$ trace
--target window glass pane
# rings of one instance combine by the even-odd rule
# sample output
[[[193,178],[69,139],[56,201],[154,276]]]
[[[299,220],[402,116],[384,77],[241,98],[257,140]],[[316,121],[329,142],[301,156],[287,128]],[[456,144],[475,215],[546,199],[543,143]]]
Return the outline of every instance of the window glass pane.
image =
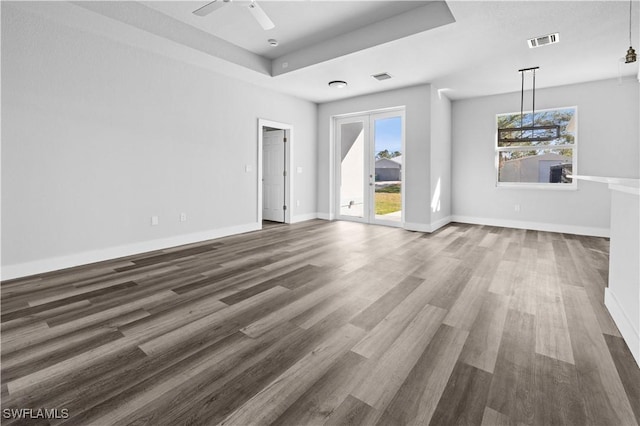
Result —
[[[532,112],[525,112],[521,119],[520,113],[501,114],[497,116],[497,129],[508,129],[512,128],[516,129],[525,128],[523,131],[515,130],[511,132],[505,131],[499,131],[498,147],[527,146],[551,146],[575,144],[575,131],[576,127],[575,108],[562,108],[552,110],[536,111],[534,122]],[[552,138],[547,140],[530,141],[526,138]],[[554,130],[552,126],[558,126],[558,131]],[[505,142],[501,140],[503,138],[513,142]],[[535,127],[538,129],[525,129],[528,127]],[[525,139],[518,142],[519,138]]]
[[[572,164],[573,149],[569,148],[567,149],[536,149],[521,151],[499,151],[499,182],[522,183],[571,183],[571,179],[566,176],[572,174],[573,162]]]
[[[386,118],[375,119],[374,126],[375,178],[374,208],[376,219],[388,220],[400,222],[402,218],[402,184],[401,180],[403,159],[402,152],[402,120],[400,116]]]

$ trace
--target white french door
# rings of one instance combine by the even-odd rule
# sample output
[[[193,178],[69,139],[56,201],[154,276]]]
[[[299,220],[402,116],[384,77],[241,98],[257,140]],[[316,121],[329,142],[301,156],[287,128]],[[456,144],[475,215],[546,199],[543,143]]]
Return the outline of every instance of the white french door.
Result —
[[[403,109],[336,118],[336,202],[338,219],[395,226],[401,226],[403,221],[403,190],[404,113]]]

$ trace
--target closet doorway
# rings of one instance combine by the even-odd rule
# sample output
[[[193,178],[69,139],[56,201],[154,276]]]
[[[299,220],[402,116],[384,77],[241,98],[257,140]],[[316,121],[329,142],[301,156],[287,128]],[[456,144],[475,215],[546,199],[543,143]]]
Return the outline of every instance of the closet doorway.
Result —
[[[282,223],[291,223],[291,213],[293,186],[291,169],[292,163],[293,127],[288,124],[262,119],[258,119],[258,203],[258,209],[257,213],[258,223],[262,223],[263,220]]]

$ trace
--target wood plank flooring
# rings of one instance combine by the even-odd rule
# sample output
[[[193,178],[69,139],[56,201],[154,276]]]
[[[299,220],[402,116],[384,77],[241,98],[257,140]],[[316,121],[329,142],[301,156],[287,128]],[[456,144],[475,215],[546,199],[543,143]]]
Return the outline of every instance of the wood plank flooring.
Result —
[[[607,239],[453,223],[431,235],[393,228],[316,220],[290,226],[269,226],[260,231],[1,283],[1,387],[3,424],[102,425],[486,425],[637,425],[640,421],[640,372],[603,303],[608,263]],[[57,410],[57,418],[46,419],[38,409]],[[11,409],[15,412],[41,418],[10,419]]]

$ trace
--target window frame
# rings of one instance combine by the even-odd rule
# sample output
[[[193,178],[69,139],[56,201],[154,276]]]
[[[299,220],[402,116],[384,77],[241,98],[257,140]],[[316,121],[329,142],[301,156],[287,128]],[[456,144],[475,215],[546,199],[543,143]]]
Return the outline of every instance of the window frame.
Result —
[[[570,106],[541,109],[536,109],[535,113],[550,111],[573,109],[576,128],[574,132],[574,144],[556,145],[520,146],[512,146],[500,147],[498,140],[498,117],[508,115],[519,115],[521,111],[501,113],[495,115],[495,151],[494,155],[495,181],[497,188],[520,189],[566,190],[577,190],[577,179],[572,179],[572,182],[563,184],[542,182],[499,182],[500,174],[499,165],[501,152],[543,150],[566,149],[572,149],[572,175],[577,175],[578,161],[578,120],[578,106]],[[533,110],[523,111],[523,114],[531,114]]]

